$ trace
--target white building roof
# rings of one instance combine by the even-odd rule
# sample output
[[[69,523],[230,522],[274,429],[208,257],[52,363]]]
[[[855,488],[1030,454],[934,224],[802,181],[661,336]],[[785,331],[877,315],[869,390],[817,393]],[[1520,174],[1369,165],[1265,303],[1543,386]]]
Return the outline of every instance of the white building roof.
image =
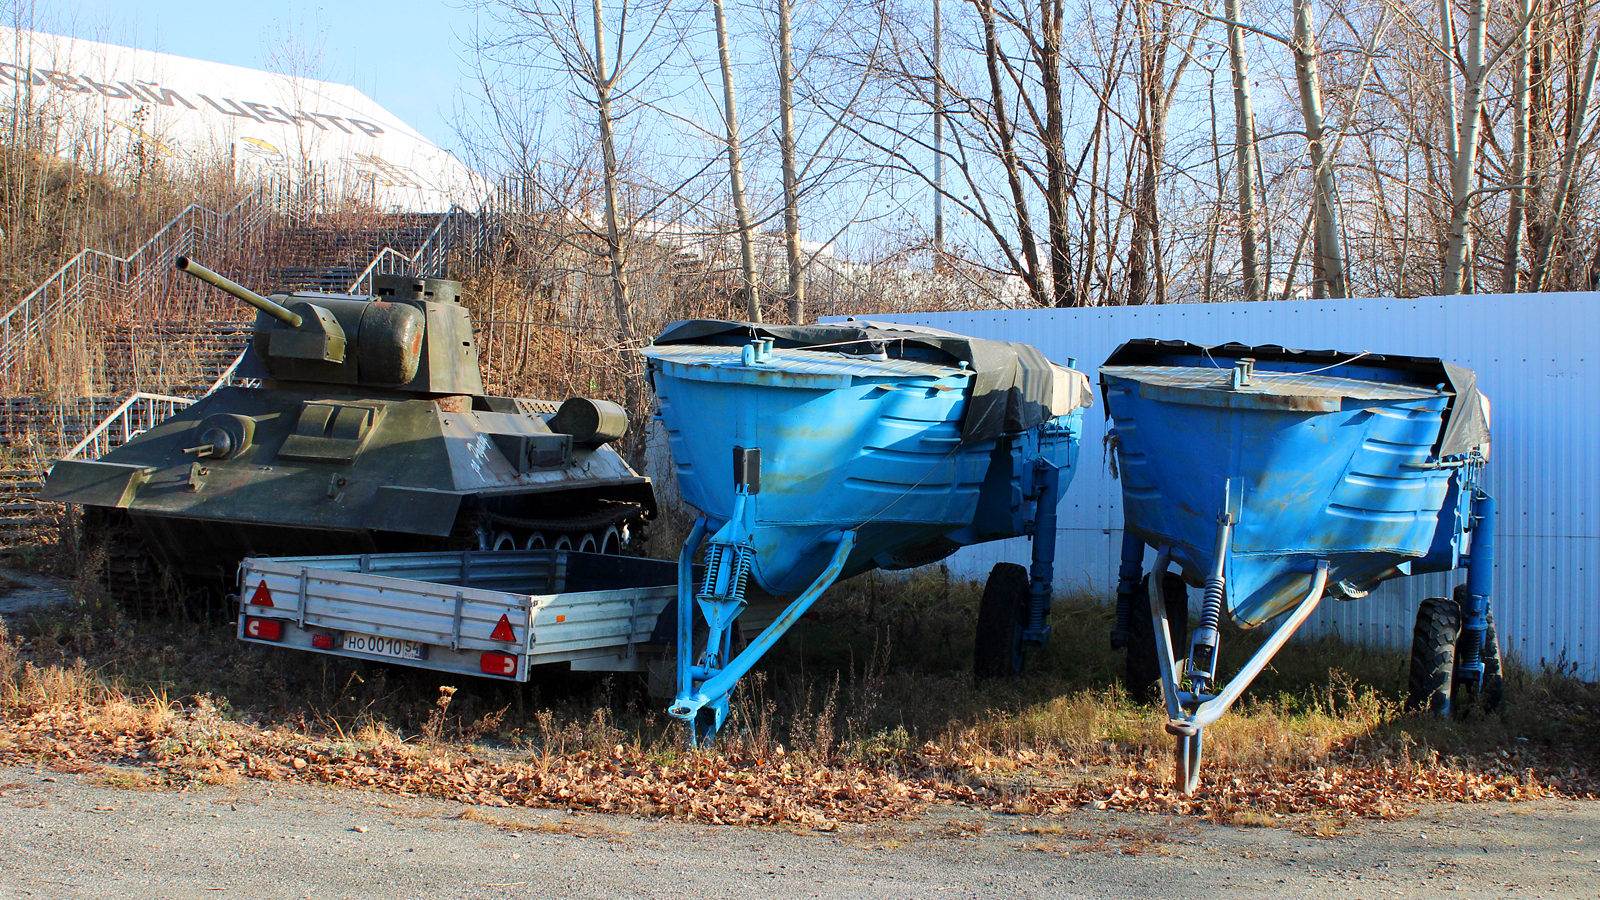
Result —
[[[141,148],[182,164],[230,160],[240,178],[277,172],[297,184],[310,178],[335,193],[355,197],[389,210],[438,211],[455,204],[476,209],[485,193],[482,182],[458,160],[358,90],[346,85],[86,40],[0,27],[0,107],[30,106],[66,131],[61,146],[115,160]]]

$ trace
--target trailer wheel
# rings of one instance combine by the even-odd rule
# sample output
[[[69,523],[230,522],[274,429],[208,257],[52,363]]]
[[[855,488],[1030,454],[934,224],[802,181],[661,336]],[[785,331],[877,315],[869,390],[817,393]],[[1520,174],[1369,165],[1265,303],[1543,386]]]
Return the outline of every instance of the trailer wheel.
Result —
[[[1461,633],[1459,604],[1452,598],[1433,597],[1423,600],[1419,607],[1414,628],[1410,665],[1409,692],[1406,707],[1412,711],[1426,710],[1442,715],[1448,708],[1453,678],[1456,646]]]
[[[1452,709],[1459,714],[1465,714],[1475,708],[1485,712],[1492,712],[1498,708],[1503,699],[1503,678],[1501,654],[1492,610],[1486,614],[1486,627],[1481,655],[1484,670],[1480,688],[1475,693],[1464,686],[1452,686]],[[1462,584],[1455,589],[1454,597],[1458,610],[1464,607],[1466,585]],[[1457,641],[1455,658],[1461,658],[1463,634]]]
[[[974,672],[980,678],[1013,677],[1021,673],[1023,660],[1021,636],[1029,594],[1029,577],[1026,567],[1013,563],[998,563],[993,568],[986,583],[979,609],[974,647]]]
[[[1154,621],[1148,598],[1149,573],[1140,580],[1137,594],[1129,598],[1129,630],[1125,654],[1125,687],[1136,700],[1159,700],[1161,671],[1157,653]],[[1186,654],[1188,643],[1188,601],[1187,588],[1178,573],[1169,571],[1165,575],[1162,585],[1174,655],[1181,660]]]

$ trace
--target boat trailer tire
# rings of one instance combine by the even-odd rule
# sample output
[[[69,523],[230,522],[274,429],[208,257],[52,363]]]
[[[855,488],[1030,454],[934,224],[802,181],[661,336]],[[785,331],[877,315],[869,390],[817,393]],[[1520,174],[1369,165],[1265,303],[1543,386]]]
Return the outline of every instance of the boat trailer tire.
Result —
[[[1452,685],[1456,647],[1461,631],[1459,606],[1453,598],[1433,597],[1423,600],[1419,607],[1414,628],[1410,664],[1409,693],[1406,705],[1409,710],[1425,710],[1441,715],[1448,708]]]
[[[1136,701],[1160,700],[1161,671],[1157,656],[1154,620],[1147,600],[1149,573],[1142,578],[1129,606],[1129,625],[1125,662],[1125,688]],[[1176,572],[1167,572],[1162,585],[1174,655],[1181,664],[1188,654],[1188,598],[1186,585]]]
[[[980,678],[1014,677],[1022,673],[1021,633],[1027,608],[1030,580],[1026,567],[1012,563],[997,563],[991,571],[980,602],[974,648],[974,672]]]
[[[1461,619],[1461,586],[1457,589],[1455,598],[1426,598],[1419,608],[1413,636],[1407,709],[1443,714],[1447,709],[1456,716],[1467,715],[1476,710],[1488,712],[1498,708],[1503,698],[1503,671],[1497,632],[1492,612],[1488,613],[1481,659],[1484,667],[1481,689],[1454,681],[1456,663],[1464,637]]]

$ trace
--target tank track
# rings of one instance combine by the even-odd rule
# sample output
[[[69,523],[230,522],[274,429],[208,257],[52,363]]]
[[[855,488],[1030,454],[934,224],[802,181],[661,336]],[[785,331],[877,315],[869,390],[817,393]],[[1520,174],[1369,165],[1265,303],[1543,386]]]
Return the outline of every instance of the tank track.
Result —
[[[105,596],[125,612],[142,617],[179,614],[187,611],[189,590],[163,567],[140,535],[125,511],[89,507],[84,509],[80,527],[80,544],[87,562],[95,571],[95,581]]]
[[[632,530],[643,521],[646,511],[642,504],[618,501],[603,501],[598,507],[571,516],[534,518],[487,512],[473,532],[475,548],[487,550],[510,549],[571,549],[583,552],[622,553],[630,543]]]

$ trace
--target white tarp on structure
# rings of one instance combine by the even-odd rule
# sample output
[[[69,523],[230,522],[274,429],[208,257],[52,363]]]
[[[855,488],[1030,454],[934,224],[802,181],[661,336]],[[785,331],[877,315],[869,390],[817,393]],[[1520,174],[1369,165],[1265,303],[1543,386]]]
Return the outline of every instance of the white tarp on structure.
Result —
[[[461,162],[351,86],[42,33],[0,28],[0,103],[63,131],[62,150],[98,164],[156,154],[176,165],[209,166],[225,161],[241,179],[276,173],[298,187],[306,185],[393,211],[441,211],[454,204],[476,209],[483,196],[481,182]]]
[[[1032,343],[1058,364],[1071,360],[1097,383],[1096,366],[1125,340],[1142,337],[1185,340],[1208,345],[1224,342],[1434,356],[1475,369],[1479,388],[1493,403],[1493,455],[1486,471],[1486,487],[1497,499],[1494,614],[1504,647],[1528,666],[1569,666],[1588,679],[1600,678],[1600,603],[1588,579],[1600,571],[1600,385],[1589,359],[1600,345],[1599,293],[1163,305],[1113,308],[991,311],[875,317],[951,330],[972,336]],[[1121,491],[1105,465],[1103,404],[1087,410],[1079,467],[1059,509],[1057,589],[1113,596],[1121,537]],[[1445,596],[1465,572],[1394,579],[1361,600],[1323,603],[1307,627],[1374,644],[1409,648],[1416,607],[1425,596]],[[964,575],[981,578],[997,560],[1027,563],[1027,544],[1013,541],[967,548],[950,559],[950,566]]]

